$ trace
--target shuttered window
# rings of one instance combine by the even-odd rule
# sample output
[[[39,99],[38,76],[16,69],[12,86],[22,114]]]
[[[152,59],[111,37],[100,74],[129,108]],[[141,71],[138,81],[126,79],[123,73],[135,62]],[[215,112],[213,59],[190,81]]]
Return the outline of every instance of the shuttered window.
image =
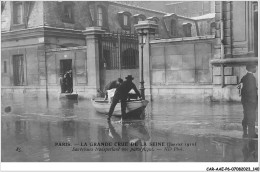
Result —
[[[124,11],[120,12],[118,12],[118,20],[120,25],[123,30],[131,30],[131,20],[130,22],[131,13]]]
[[[123,20],[124,26],[128,26],[128,15],[123,15]]]
[[[99,27],[103,26],[103,9],[100,7],[98,7],[98,11],[97,20],[97,26],[101,26]]]
[[[14,55],[13,58],[13,71],[14,85],[16,86],[25,85],[24,69],[24,56],[22,55]]]
[[[171,22],[171,32],[170,32],[172,37],[177,37],[177,24],[176,20],[172,19]]]
[[[23,3],[21,2],[13,2],[13,24],[22,24],[23,22],[23,12],[22,7],[23,9]]]

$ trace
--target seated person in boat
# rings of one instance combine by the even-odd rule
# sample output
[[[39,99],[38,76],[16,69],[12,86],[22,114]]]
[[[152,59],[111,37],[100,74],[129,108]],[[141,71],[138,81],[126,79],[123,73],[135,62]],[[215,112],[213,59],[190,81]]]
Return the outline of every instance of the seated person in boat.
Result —
[[[112,81],[106,85],[104,89],[105,91],[105,99],[103,100],[107,100],[108,98],[108,90],[115,89],[119,87],[119,85],[123,83],[123,79],[119,78],[116,80]]]
[[[108,119],[109,121],[114,111],[114,109],[117,103],[121,100],[121,111],[122,119],[124,119],[126,114],[126,102],[128,95],[129,92],[132,88],[135,91],[139,98],[140,97],[141,99],[141,95],[137,89],[135,85],[132,81],[134,79],[131,74],[126,77],[126,81],[125,81],[116,89],[113,100],[112,101],[108,115]]]

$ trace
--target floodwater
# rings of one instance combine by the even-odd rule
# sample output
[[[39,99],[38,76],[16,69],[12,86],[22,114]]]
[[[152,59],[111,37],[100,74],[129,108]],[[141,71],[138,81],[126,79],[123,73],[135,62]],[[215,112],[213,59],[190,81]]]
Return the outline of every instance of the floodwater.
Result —
[[[188,102],[164,101],[156,101],[149,103],[145,113],[146,116],[144,120],[133,120],[120,123],[118,118],[113,117],[111,123],[108,123],[105,116],[96,112],[89,100],[80,100],[76,101],[59,99],[52,99],[48,101],[43,98],[2,98],[1,118],[2,156],[2,162],[241,162],[245,161],[254,162],[258,162],[258,153],[257,140],[243,139],[241,123],[243,112],[241,104],[237,103]],[[10,112],[5,110],[6,107],[11,107]]]

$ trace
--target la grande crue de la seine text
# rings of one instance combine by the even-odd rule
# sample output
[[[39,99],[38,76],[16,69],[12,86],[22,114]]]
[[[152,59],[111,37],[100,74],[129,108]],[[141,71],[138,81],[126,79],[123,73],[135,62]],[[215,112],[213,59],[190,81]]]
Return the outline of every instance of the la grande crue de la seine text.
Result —
[[[92,147],[99,146],[137,146],[137,143],[125,142],[80,142],[79,144],[75,144],[73,145],[83,146],[94,146]],[[138,146],[163,146],[161,147],[170,146],[196,146],[196,142],[190,143],[181,143],[163,142],[141,142],[143,143],[138,143]],[[72,146],[72,144],[69,142],[55,142],[55,146]]]

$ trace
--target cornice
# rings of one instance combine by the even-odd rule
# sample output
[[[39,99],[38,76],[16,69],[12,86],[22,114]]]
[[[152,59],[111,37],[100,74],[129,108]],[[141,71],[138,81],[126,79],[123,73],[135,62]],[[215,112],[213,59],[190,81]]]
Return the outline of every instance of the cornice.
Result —
[[[7,41],[17,40],[24,39],[42,37],[50,37],[48,36],[57,37],[75,38],[77,39],[85,39],[85,37],[83,34],[82,30],[76,30],[72,29],[60,28],[45,26],[39,26],[39,27],[24,29],[19,30],[7,31],[1,32],[2,37],[1,35],[2,42]]]

